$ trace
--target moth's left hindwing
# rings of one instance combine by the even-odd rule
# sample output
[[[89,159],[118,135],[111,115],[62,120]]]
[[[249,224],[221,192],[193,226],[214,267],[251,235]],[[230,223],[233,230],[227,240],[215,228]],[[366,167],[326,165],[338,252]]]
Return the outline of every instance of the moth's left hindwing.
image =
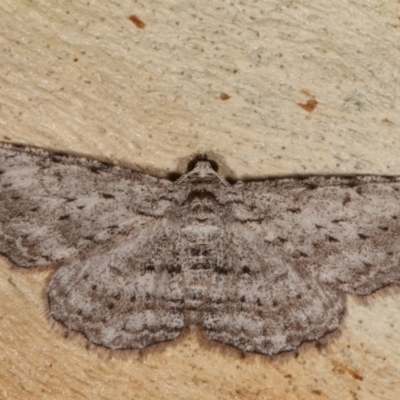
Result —
[[[296,267],[288,257],[278,249],[263,242],[258,234],[242,224],[236,223],[226,227],[225,265],[213,276],[208,307],[205,315],[204,328],[209,338],[235,347],[245,351],[256,352],[270,355],[295,349],[303,342],[317,339],[337,328],[344,311],[343,295],[334,289],[321,283],[306,271]]]

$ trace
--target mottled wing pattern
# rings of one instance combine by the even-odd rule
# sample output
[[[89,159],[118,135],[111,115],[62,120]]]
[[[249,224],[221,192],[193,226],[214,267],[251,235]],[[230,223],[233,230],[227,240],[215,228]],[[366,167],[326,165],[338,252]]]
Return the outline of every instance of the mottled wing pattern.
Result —
[[[274,248],[281,254],[285,254],[289,263],[301,270],[306,269],[319,280],[338,290],[359,295],[366,295],[382,287],[400,280],[400,177],[375,177],[333,178],[315,177],[303,180],[289,179],[250,183],[245,186],[244,204],[258,213],[261,218],[260,223],[249,225],[262,239],[266,248]]]
[[[138,233],[132,234],[111,245],[106,245],[84,259],[75,261],[58,269],[52,277],[48,292],[51,316],[69,329],[83,333],[90,342],[112,349],[141,348],[158,342],[171,340],[179,336],[184,324],[183,313],[183,298],[181,268],[177,248],[177,233],[161,220],[152,224]]]
[[[212,170],[210,163],[201,161],[175,184],[129,170],[86,159],[0,143],[0,251],[20,266],[63,264],[52,276],[48,292],[51,315],[69,329],[81,332],[92,342],[113,349],[142,348],[151,344],[176,338],[183,329],[185,312],[195,303],[184,293],[195,293],[203,303],[193,310],[195,325],[202,320],[207,337],[247,351],[274,354],[295,349],[304,341],[314,340],[337,328],[344,311],[343,292],[366,295],[384,286],[400,281],[400,177],[378,177],[283,179],[241,183],[231,186]],[[190,250],[181,236],[189,227],[193,234]],[[206,239],[202,232],[217,232],[215,241]],[[192,255],[182,264],[182,256],[188,249]]]
[[[343,296],[331,287],[323,285],[305,269],[299,268],[279,248],[266,245],[263,238],[246,225],[235,223],[226,227],[224,267],[219,269],[212,279],[209,302],[205,315],[204,326],[207,336],[211,339],[231,345],[242,350],[272,355],[284,351],[294,350],[305,340],[314,340],[337,328],[344,310]]]
[[[365,295],[400,280],[400,179],[380,177],[333,178],[315,177],[306,179],[291,179],[269,180],[262,182],[240,183],[229,190],[230,196],[236,200],[232,205],[232,213],[236,223],[226,222],[224,265],[213,277],[210,293],[210,301],[205,316],[204,326],[208,338],[232,345],[242,350],[273,354],[297,348],[302,342],[319,338],[338,327],[344,308],[342,292]]]
[[[133,228],[139,229],[157,217],[161,217],[174,201],[171,182],[96,161],[78,157],[57,154],[43,150],[0,143],[0,252],[6,255],[16,265],[26,267],[41,265],[47,265],[79,255]]]

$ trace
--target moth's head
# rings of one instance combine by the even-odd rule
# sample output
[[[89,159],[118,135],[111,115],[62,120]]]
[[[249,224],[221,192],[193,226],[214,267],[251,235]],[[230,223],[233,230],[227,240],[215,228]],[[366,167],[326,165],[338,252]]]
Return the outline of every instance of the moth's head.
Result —
[[[198,185],[207,184],[220,184],[227,185],[228,183],[216,172],[218,168],[217,164],[213,161],[200,159],[188,164],[188,172],[179,179],[178,183],[200,184]]]

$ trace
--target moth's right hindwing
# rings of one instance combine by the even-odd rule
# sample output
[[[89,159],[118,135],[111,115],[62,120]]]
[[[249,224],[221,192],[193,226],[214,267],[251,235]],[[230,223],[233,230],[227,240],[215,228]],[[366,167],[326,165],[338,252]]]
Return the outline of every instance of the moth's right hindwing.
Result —
[[[51,315],[69,329],[81,332],[93,343],[112,349],[141,348],[158,342],[171,340],[179,336],[184,326],[182,277],[177,264],[176,233],[166,229],[162,222],[156,222],[139,233],[133,234],[81,261],[76,261],[57,270],[50,281],[49,296]]]

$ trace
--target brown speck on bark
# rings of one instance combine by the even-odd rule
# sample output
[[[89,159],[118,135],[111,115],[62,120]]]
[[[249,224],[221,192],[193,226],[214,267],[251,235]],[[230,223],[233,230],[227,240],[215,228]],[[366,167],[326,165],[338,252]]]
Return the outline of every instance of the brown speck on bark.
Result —
[[[315,97],[306,89],[301,89],[300,92],[305,95],[309,97]]]
[[[231,96],[223,92],[221,92],[220,95],[220,99],[224,101],[225,101],[231,98]]]
[[[144,28],[146,24],[135,15],[131,15],[130,17],[129,15],[129,20],[133,22],[136,26],[137,28],[142,29]]]
[[[312,112],[316,107],[318,103],[318,101],[314,99],[310,99],[305,103],[297,103],[298,105],[306,111],[308,112]]]
[[[359,373],[343,364],[344,363],[335,362],[334,365],[333,371],[343,374],[346,373],[353,377],[355,379],[361,381],[363,381],[363,378]]]

